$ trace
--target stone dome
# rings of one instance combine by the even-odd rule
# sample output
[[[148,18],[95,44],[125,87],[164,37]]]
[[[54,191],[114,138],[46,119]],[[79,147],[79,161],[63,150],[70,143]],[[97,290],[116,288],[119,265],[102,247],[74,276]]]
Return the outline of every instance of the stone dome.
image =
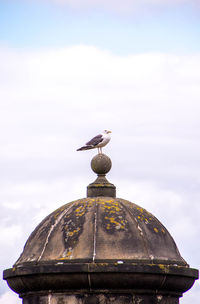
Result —
[[[52,261],[69,262],[83,262],[87,263],[94,262],[116,262],[120,263],[129,262],[145,263],[152,264],[159,263],[181,265],[187,265],[180,255],[175,243],[167,230],[158,220],[158,219],[141,207],[128,201],[122,199],[109,197],[87,197],[89,198],[80,199],[62,206],[44,219],[33,232],[30,236],[26,244],[23,252],[15,266],[26,263],[43,263]]]

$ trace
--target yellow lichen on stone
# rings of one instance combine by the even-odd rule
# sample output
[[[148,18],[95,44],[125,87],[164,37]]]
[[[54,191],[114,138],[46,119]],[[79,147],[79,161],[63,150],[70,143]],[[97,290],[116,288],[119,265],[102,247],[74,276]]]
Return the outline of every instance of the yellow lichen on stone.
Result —
[[[83,216],[85,214],[86,210],[86,208],[85,203],[84,205],[79,207],[75,210],[76,216]]]
[[[101,208],[102,210],[106,210],[110,212],[108,213],[113,213],[120,212],[121,210],[118,203],[114,203],[106,201],[107,202],[100,202],[100,204],[102,204]]]
[[[145,222],[145,224],[149,224],[153,220],[149,213],[144,209],[140,207],[137,207],[137,209],[140,213],[141,214],[137,215],[137,217],[141,222]]]
[[[127,221],[126,219],[123,219],[123,211],[120,205],[120,203],[113,199],[106,199],[100,198],[97,203],[100,205],[100,209],[103,211],[105,222],[105,228],[108,230],[113,229],[113,228],[117,230],[123,229],[123,231],[126,227]]]
[[[125,227],[126,226],[122,225],[122,223],[125,224],[122,220],[121,223],[116,221],[115,218],[106,216],[105,219],[109,220],[111,222],[109,223],[115,224],[115,227],[119,229],[124,229]],[[109,229],[108,227],[109,230],[110,226],[109,224],[106,225],[109,225]]]
[[[72,253],[72,251],[68,251],[66,255],[66,257],[70,257]]]
[[[155,226],[154,230],[157,234],[159,231]]]
[[[72,231],[67,232],[67,235],[71,237],[72,236],[80,231],[80,230],[79,226],[78,228]]]
[[[71,259],[73,255],[72,253],[72,249],[70,246],[69,248],[64,251],[66,252],[64,252],[62,257],[58,259],[60,260]]]
[[[92,206],[95,201],[95,199],[90,199],[88,203],[87,201],[87,204],[90,208]]]
[[[165,272],[166,273],[170,272],[169,271],[169,267],[166,265],[162,264],[158,264],[159,268]]]
[[[140,207],[137,207],[137,211],[138,209],[142,214],[144,211],[144,209]]]
[[[110,229],[110,224],[107,224],[106,229],[110,230],[108,229]]]
[[[62,212],[64,208],[59,208],[61,209],[57,210],[58,211],[54,213],[54,218],[56,221],[57,218]]]

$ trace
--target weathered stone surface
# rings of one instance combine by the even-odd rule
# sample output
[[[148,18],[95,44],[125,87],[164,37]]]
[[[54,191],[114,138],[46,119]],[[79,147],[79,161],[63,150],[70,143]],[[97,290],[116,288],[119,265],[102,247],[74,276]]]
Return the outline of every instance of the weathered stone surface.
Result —
[[[61,207],[45,218],[42,222],[33,232],[30,236],[26,244],[22,254],[14,266],[15,267],[24,263],[35,262],[39,263],[47,261],[74,262],[106,262],[119,261],[123,262],[128,261],[144,263],[174,264],[187,266],[187,264],[181,256],[172,237],[166,229],[154,216],[144,209],[137,205],[122,199],[116,199],[109,197],[99,197],[95,198],[86,198],[72,202]]]
[[[94,294],[90,293],[90,294],[85,293],[83,294],[70,295],[55,293],[50,293],[46,295],[39,295],[35,294],[29,295],[24,298],[23,304],[81,304],[178,304],[178,298],[176,297],[156,294],[152,295],[146,295],[138,294],[140,295],[126,294],[105,294],[107,293]]]
[[[37,264],[29,263],[4,271],[4,279],[6,279],[11,289],[20,294],[36,291],[45,291],[52,290],[56,291],[63,290],[64,292],[73,290],[80,294],[83,290],[96,292],[105,291],[107,293],[115,291],[122,294],[130,291],[135,294],[148,292],[153,294],[156,292],[180,295],[191,287],[198,276],[198,271],[184,266],[177,266],[158,264],[152,264],[126,263],[122,264],[114,263],[65,263],[54,262],[50,263],[41,263]]]

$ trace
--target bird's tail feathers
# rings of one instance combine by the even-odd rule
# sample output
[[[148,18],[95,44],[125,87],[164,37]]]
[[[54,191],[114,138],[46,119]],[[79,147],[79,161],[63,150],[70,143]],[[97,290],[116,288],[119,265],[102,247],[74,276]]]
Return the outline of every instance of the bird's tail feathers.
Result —
[[[78,149],[77,150],[77,151],[81,151],[86,150],[93,149],[94,147],[90,145],[86,145],[88,146],[84,146]]]

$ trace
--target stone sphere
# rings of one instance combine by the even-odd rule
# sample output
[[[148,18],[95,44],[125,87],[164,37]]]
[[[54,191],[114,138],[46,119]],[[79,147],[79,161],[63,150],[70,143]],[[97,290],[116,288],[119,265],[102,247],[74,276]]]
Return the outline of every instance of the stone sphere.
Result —
[[[94,172],[99,175],[103,175],[107,174],[110,170],[112,166],[112,164],[111,160],[107,155],[103,154],[98,154],[92,159],[91,163],[91,167]]]

